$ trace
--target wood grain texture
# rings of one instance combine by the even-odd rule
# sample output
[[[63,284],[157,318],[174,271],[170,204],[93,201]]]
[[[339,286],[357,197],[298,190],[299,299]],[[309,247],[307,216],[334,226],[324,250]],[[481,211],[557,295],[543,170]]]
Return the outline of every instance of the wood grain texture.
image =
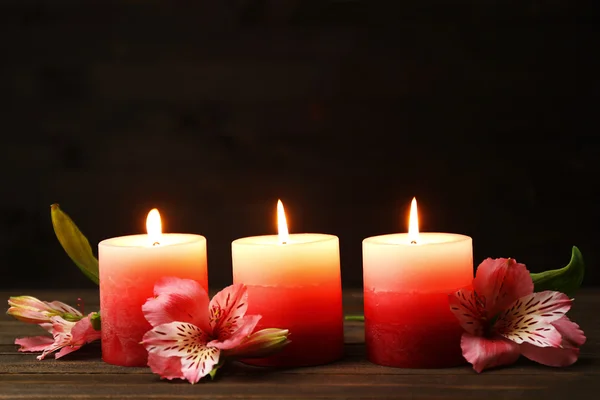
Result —
[[[544,367],[523,359],[513,366],[477,374],[468,365],[445,369],[403,369],[378,366],[367,361],[365,355],[363,325],[359,322],[347,322],[345,326],[345,357],[338,362],[317,367],[278,369],[252,367],[239,363],[233,363],[213,382],[207,381],[194,386],[182,381],[162,381],[147,368],[123,368],[101,362],[99,343],[93,343],[60,360],[37,361],[34,354],[19,353],[13,343],[16,337],[41,334],[40,328],[19,322],[4,314],[0,315],[0,399],[190,399],[194,398],[221,399],[474,399],[488,398],[497,399],[525,398],[530,399],[556,399],[570,397],[579,399],[596,398],[600,385],[600,323],[595,312],[600,304],[600,290],[587,289],[578,294],[575,304],[569,315],[582,326],[588,338],[578,362],[570,368],[558,369]],[[87,311],[97,310],[98,295],[91,290],[79,293],[71,291],[36,291],[27,293],[44,300],[61,300],[75,304],[79,296],[84,299]],[[345,313],[360,313],[362,308],[362,296],[359,290],[346,290],[344,297]],[[26,293],[16,291],[0,292],[0,298]]]

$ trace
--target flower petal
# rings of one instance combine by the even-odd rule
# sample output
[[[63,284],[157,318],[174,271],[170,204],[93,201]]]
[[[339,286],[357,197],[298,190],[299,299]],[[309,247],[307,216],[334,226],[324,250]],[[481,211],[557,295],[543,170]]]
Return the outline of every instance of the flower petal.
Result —
[[[449,295],[449,303],[451,311],[452,311],[465,331],[473,335],[480,336],[483,334],[483,326],[481,321],[485,315],[481,303],[477,297],[475,292],[467,289],[462,289],[454,293]]]
[[[54,334],[54,330],[53,325],[51,322],[46,322],[48,323],[42,323],[38,324],[39,326],[51,334]]]
[[[147,332],[144,336],[141,344],[145,346],[148,352],[152,354],[158,354],[164,357],[169,357],[173,356],[180,357],[186,356],[190,354],[186,350],[194,350],[199,347],[207,344],[210,338],[207,334],[198,327],[190,323],[178,322],[172,322],[157,326]]]
[[[571,300],[563,293],[551,291],[545,291],[526,296],[513,303],[510,307],[500,314],[493,328],[498,333],[508,339],[520,344],[525,342],[539,347],[560,347],[563,338],[551,323],[564,316],[571,306]]]
[[[41,312],[27,308],[15,307],[11,307],[7,310],[7,314],[22,322],[35,324],[48,323],[50,320],[50,316],[45,312]]]
[[[162,378],[170,380],[178,378],[179,379],[185,379],[182,371],[181,358],[173,356],[171,357],[164,357],[159,355],[155,353],[149,353],[148,358],[148,365],[151,369],[153,373],[160,375]]]
[[[34,297],[30,296],[10,296],[8,302],[8,304],[12,307],[24,308],[37,311],[53,311],[47,302],[44,302]]]
[[[193,358],[189,356],[186,358],[181,359],[183,375],[191,384],[197,383],[200,379],[209,374],[218,363],[220,350],[213,347],[204,347],[198,350],[198,355]]]
[[[55,354],[55,359],[58,359],[66,355],[78,350],[82,347],[81,345],[77,345],[69,344],[71,345],[66,345],[60,349],[60,351]]]
[[[8,303],[10,307],[6,313],[21,321],[29,323],[49,323],[52,316],[62,316],[65,314],[69,314],[76,319],[82,316],[81,312],[66,304],[58,301],[51,302],[51,303],[43,301],[31,296],[17,296],[9,298]]]
[[[54,336],[54,342],[43,350],[42,354],[36,357],[39,360],[43,360],[47,356],[56,351],[61,349],[66,346],[70,345],[70,334],[58,334]]]
[[[485,369],[512,364],[519,358],[520,352],[519,345],[501,337],[497,337],[490,339],[478,336],[471,335],[467,333],[463,333],[461,340],[461,345],[463,357],[472,364],[475,371],[479,373]]]
[[[71,331],[72,338],[71,343],[77,345],[81,346],[87,343],[97,340],[101,339],[101,332],[94,329],[91,323],[90,318],[90,314],[77,322],[76,322]]]
[[[50,319],[52,326],[52,330],[54,337],[58,334],[64,334],[64,335],[68,334],[70,335],[73,328],[76,324],[75,322],[68,321],[59,316],[55,316]]]
[[[258,322],[262,317],[259,315],[251,315],[240,318],[238,326],[239,326],[238,330],[222,341],[218,340],[211,341],[208,345],[218,348],[222,350],[232,349],[236,347],[253,332]]]
[[[205,331],[208,331],[208,306],[209,302],[208,295],[202,286],[194,280],[171,277],[164,277],[155,284],[154,291],[155,298],[149,298],[141,308],[147,321],[154,327],[164,324],[176,321],[190,323],[199,327]]]
[[[37,357],[38,360],[42,360],[48,355],[67,346],[72,345],[72,334],[71,334],[73,327],[77,324],[74,322],[68,321],[58,316],[56,316],[51,318],[52,325],[53,343],[44,349],[42,354]],[[82,346],[78,346],[77,349],[81,347]]]
[[[235,284],[225,288],[215,295],[210,302],[209,307],[209,318],[212,329],[213,337],[222,342],[228,338],[241,327],[241,320],[244,316],[248,308],[247,301],[248,297],[246,285],[240,284]]]
[[[71,314],[77,316],[82,316],[82,313],[78,310],[70,306],[69,305],[59,301],[55,301],[51,302],[43,302],[45,303],[53,310],[60,313],[61,314]]]
[[[478,266],[475,279],[473,281],[473,287],[476,293],[484,298],[488,318],[492,318],[511,304],[522,297],[533,293],[534,286],[530,275],[524,264],[517,263],[514,259],[510,259],[501,258],[495,259],[487,258]]]
[[[573,322],[567,317],[563,316],[557,320],[552,322],[552,324],[555,328],[562,336],[562,347],[580,347],[586,342],[586,338],[583,331],[580,329],[579,325]]]
[[[48,355],[58,350],[60,350],[55,356],[57,359],[81,348],[84,344],[100,339],[100,332],[93,329],[88,315],[77,322],[68,321],[59,316],[51,317],[51,324],[39,324],[53,334],[53,338],[46,336],[40,336],[28,338],[23,338],[15,340],[15,344],[20,345],[19,351],[42,351],[42,354],[37,357],[40,361]]]
[[[522,355],[531,360],[547,366],[558,367],[563,367],[571,365],[577,361],[580,352],[579,348],[567,348],[545,347],[540,347],[526,343],[521,344],[521,351]]]
[[[164,324],[155,327],[144,335],[142,343],[150,354],[154,354],[164,357],[176,357],[180,359],[183,376],[191,383],[196,383],[203,377],[209,374],[214,365],[218,364],[220,352],[217,348],[207,346],[209,336],[201,329],[193,324],[180,322],[173,322]],[[155,372],[163,376],[163,371],[158,370]],[[170,372],[164,371],[165,374]]]
[[[563,367],[571,365],[577,361],[580,353],[579,347],[585,343],[586,338],[583,332],[576,323],[572,322],[565,316],[551,323],[562,337],[561,348],[551,347],[542,347],[534,346],[524,342],[521,346],[521,351],[523,355],[531,360],[547,366],[558,367]]]
[[[46,348],[54,343],[54,339],[49,336],[35,336],[33,337],[19,338],[15,340],[15,344],[21,346],[17,351],[24,352],[31,352],[44,351]]]

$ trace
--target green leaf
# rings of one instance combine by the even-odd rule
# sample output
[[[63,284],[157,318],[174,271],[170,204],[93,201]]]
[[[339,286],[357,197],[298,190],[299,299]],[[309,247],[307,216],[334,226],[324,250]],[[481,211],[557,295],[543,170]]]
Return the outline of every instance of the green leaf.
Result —
[[[225,364],[225,362],[224,360],[220,360],[218,364],[214,365],[212,369],[209,373],[211,380],[214,380],[218,370]]]
[[[568,265],[562,268],[553,270],[546,271],[539,273],[530,273],[534,283],[534,288],[535,292],[539,292],[547,290],[558,291],[566,294],[569,296],[573,296],[582,284],[585,270],[585,266],[581,252],[576,246],[573,246],[571,259]]]
[[[68,215],[61,210],[58,204],[51,205],[51,218],[55,233],[62,247],[73,261],[90,280],[97,284],[99,283],[99,272],[98,261],[94,256],[92,250],[88,241]]]
[[[99,331],[101,330],[101,317],[100,312],[92,312],[90,316],[90,321],[92,326],[94,330]]]

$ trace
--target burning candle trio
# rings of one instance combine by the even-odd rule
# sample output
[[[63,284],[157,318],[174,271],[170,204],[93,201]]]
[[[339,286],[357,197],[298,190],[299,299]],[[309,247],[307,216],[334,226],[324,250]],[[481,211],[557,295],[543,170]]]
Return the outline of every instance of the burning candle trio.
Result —
[[[460,347],[461,329],[448,307],[447,294],[471,284],[473,276],[472,240],[468,236],[446,233],[419,233],[416,199],[412,200],[408,234],[393,234],[370,237],[363,240],[363,263],[365,334],[368,359],[374,363],[387,366],[413,368],[447,367],[464,363]],[[341,275],[338,236],[309,233],[289,234],[283,204],[277,201],[278,234],[241,238],[232,242],[233,282],[245,284],[248,289],[248,313],[263,315],[256,329],[270,327],[289,328],[291,343],[276,355],[263,359],[245,361],[254,365],[295,367],[325,364],[342,358],[344,342]],[[208,291],[206,240],[202,235],[162,233],[160,216],[155,208],[147,217],[147,234],[125,236],[105,240],[99,243],[100,303],[102,314],[102,358],[107,363],[124,366],[146,366],[147,352],[140,343],[142,336],[151,328],[142,313],[142,304],[153,295],[154,283],[164,275],[196,280]]]

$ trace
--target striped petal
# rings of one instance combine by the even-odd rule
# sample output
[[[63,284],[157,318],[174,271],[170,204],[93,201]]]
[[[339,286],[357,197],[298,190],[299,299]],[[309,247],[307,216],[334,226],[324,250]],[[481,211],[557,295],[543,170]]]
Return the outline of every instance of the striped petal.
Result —
[[[562,336],[552,323],[563,317],[571,306],[571,300],[563,293],[551,291],[538,292],[523,297],[514,302],[511,306],[500,314],[493,328],[500,335],[519,344],[527,343],[540,347],[561,347]]]
[[[449,295],[449,303],[451,311],[452,311],[465,331],[472,335],[479,336],[483,335],[483,319],[484,313],[482,305],[475,292],[470,290],[462,289],[454,293]]]
[[[212,335],[214,339],[222,342],[231,337],[242,325],[242,321],[248,307],[247,301],[248,299],[247,288],[241,284],[235,284],[225,288],[215,295],[210,302],[209,307],[209,319],[212,330]]]
[[[225,339],[221,341],[219,340],[215,340],[209,343],[209,346],[213,346],[222,350],[229,350],[234,348],[240,345],[254,330],[258,322],[261,318],[261,315],[248,315],[240,318],[239,328]]]
[[[70,314],[72,315],[81,317],[82,313],[78,310],[72,307],[65,303],[58,301],[54,301],[52,302],[44,302],[49,307],[56,312],[60,314]]]
[[[150,354],[158,355],[165,358],[178,357],[181,361],[181,369],[183,377],[193,384],[198,382],[201,378],[209,374],[213,368],[219,361],[220,350],[216,348],[208,346],[208,342],[210,338],[207,333],[198,327],[190,323],[174,322],[163,324],[155,327],[144,335],[142,343]],[[163,377],[173,376],[173,372],[170,365],[168,370],[161,372],[160,365],[150,366],[154,372],[159,374]]]
[[[477,294],[484,300],[488,318],[492,318],[505,309],[518,299],[533,293],[534,287],[530,274],[525,265],[517,262],[513,259],[500,258],[496,259],[487,258],[478,266],[475,277],[473,281],[473,287]]]
[[[577,324],[571,321],[565,316],[551,323],[562,337],[561,348],[549,347],[539,347],[524,343],[521,346],[521,352],[525,357],[544,365],[556,367],[563,367],[571,365],[577,361],[580,352],[579,347],[585,343],[586,339],[584,333]]]

